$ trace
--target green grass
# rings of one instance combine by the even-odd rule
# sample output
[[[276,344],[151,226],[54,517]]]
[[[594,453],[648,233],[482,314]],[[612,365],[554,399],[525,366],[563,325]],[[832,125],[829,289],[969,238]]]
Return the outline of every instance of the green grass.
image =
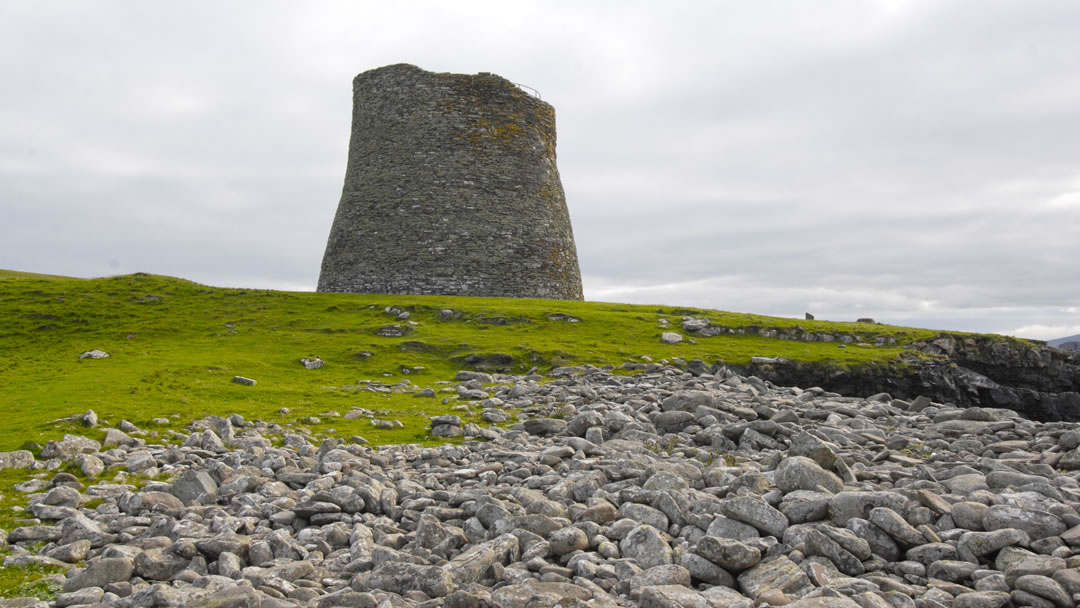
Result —
[[[427,417],[448,412],[456,394],[438,392],[457,370],[487,364],[521,373],[537,365],[542,371],[558,365],[624,363],[644,354],[658,361],[675,357],[746,364],[752,356],[775,356],[808,361],[825,361],[844,367],[897,361],[905,343],[938,332],[883,325],[807,321],[705,310],[588,302],[525,299],[311,293],[214,288],[179,279],[143,274],[96,279],[37,278],[7,271],[0,276],[18,275],[18,280],[0,280],[0,414],[7,419],[0,432],[0,450],[15,449],[30,442],[43,443],[66,431],[96,436],[101,432],[53,421],[93,408],[107,427],[126,419],[147,430],[163,430],[150,420],[166,416],[174,430],[205,415],[238,413],[248,418],[307,427],[314,433],[345,437],[358,434],[374,444],[426,441]],[[849,346],[749,336],[719,336],[673,345],[661,344],[661,318],[676,332],[683,316],[705,317],[728,327],[765,327],[853,333],[863,340],[889,335],[899,342],[889,347]],[[328,416],[329,411],[344,414],[356,405],[404,422],[402,429],[376,430],[366,421]],[[384,394],[363,390],[363,380],[392,385],[406,380],[415,388],[434,387],[439,398],[416,398],[412,393]],[[389,338],[375,334],[380,327],[395,324],[410,328],[409,336]],[[320,356],[327,365],[318,371],[303,368],[300,357]],[[108,351],[110,359],[80,360],[78,355],[93,348]],[[383,311],[393,306],[409,312],[414,327]],[[235,374],[258,380],[255,388],[231,383]],[[577,323],[548,319],[552,313],[578,317]],[[466,420],[478,420],[478,406],[472,404]],[[442,308],[457,311],[449,320],[439,316]],[[321,420],[312,424],[296,422],[311,415]]]
[[[9,270],[0,269],[0,279],[38,279],[51,280],[55,279],[76,280],[71,277],[67,277],[59,275],[54,275],[34,273]]]

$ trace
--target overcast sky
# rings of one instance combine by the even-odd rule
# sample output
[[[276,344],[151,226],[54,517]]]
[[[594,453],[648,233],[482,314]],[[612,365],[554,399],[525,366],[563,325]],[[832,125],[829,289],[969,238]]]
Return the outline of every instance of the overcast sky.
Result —
[[[707,307],[735,311],[852,321],[857,317],[920,327],[994,332],[1045,339],[1080,333],[1080,5],[1077,1],[814,0],[721,2],[219,2],[52,2],[7,0],[0,10],[0,268],[91,277],[142,271],[177,276],[213,285],[313,290],[344,177],[351,113],[351,79],[362,71],[402,61],[440,72],[493,72],[536,89],[558,111],[558,163],[573,224],[587,299]]]

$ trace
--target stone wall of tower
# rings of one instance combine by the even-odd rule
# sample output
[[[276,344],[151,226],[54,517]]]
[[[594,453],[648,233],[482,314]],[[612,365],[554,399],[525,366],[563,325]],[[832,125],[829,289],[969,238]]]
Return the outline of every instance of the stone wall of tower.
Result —
[[[324,254],[318,290],[339,292],[529,297],[560,299],[582,299],[581,281],[570,220],[556,164],[555,112],[552,106],[528,94],[509,81],[493,74],[463,75],[430,72],[401,63],[361,73],[354,80],[353,123],[344,188]]]

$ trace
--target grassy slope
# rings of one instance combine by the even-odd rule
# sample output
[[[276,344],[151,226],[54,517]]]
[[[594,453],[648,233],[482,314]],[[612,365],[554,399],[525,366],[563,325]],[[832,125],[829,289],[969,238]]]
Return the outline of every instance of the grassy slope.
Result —
[[[361,379],[392,384],[405,379],[421,387],[445,388],[434,382],[451,380],[465,355],[498,353],[514,357],[513,369],[582,363],[618,365],[639,355],[745,363],[753,356],[779,356],[803,360],[830,360],[842,365],[895,360],[902,347],[850,347],[743,336],[698,339],[698,344],[661,345],[659,319],[668,319],[675,330],[683,315],[704,316],[727,326],[801,326],[808,330],[858,331],[892,335],[903,342],[937,333],[900,327],[795,320],[719,312],[603,303],[514,299],[309,293],[211,288],[183,280],[153,275],[131,275],[99,279],[23,278],[0,281],[0,414],[7,419],[0,432],[0,450],[11,450],[29,441],[43,442],[65,429],[49,422],[93,408],[107,425],[123,418],[148,428],[153,417],[172,417],[175,428],[203,415],[239,413],[247,417],[287,423],[312,414],[322,421],[307,427],[339,436],[358,434],[375,443],[422,440],[427,416],[449,411],[440,399],[424,399],[405,394],[379,394],[354,388]],[[353,405],[383,412],[407,424],[402,430],[374,431],[365,420],[354,421],[324,416],[325,411],[347,412]],[[397,321],[383,310],[390,305],[409,310],[416,325],[412,334],[401,338],[379,337],[374,330]],[[321,356],[327,366],[314,372],[304,369],[297,360],[308,355]],[[109,359],[79,361],[79,354],[94,348],[112,353]],[[548,320],[549,313],[569,314],[582,319],[577,323]],[[231,383],[234,374],[257,379],[256,388]],[[441,319],[438,311],[447,307],[462,313],[452,320]],[[403,376],[401,366],[427,368]],[[285,416],[276,412],[285,406],[293,412]],[[367,359],[356,357],[365,350],[374,354]]]

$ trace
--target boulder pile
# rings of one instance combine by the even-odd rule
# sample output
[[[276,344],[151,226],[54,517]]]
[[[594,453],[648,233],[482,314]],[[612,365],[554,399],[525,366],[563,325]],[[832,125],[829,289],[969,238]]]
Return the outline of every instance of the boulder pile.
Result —
[[[105,445],[74,435],[47,445],[33,465],[44,470],[47,458],[71,462],[98,481],[83,483],[68,473],[40,475],[17,488],[30,494],[29,521],[9,533],[7,565],[46,563],[69,568],[54,581],[63,591],[47,606],[175,607],[548,607],[744,608],[791,605],[800,608],[1075,608],[1080,592],[1080,433],[1074,423],[1029,421],[1008,410],[952,407],[925,399],[847,398],[818,389],[782,388],[723,370],[713,374],[650,363],[635,376],[592,367],[553,369],[552,377],[461,374],[458,394],[481,390],[489,396],[469,402],[470,414],[517,423],[485,428],[449,415],[432,419],[435,435],[465,438],[440,447],[367,445],[317,437],[237,416],[207,418],[192,427],[180,446],[148,443],[137,431],[110,430]],[[46,606],[44,600],[0,600],[0,606]]]

